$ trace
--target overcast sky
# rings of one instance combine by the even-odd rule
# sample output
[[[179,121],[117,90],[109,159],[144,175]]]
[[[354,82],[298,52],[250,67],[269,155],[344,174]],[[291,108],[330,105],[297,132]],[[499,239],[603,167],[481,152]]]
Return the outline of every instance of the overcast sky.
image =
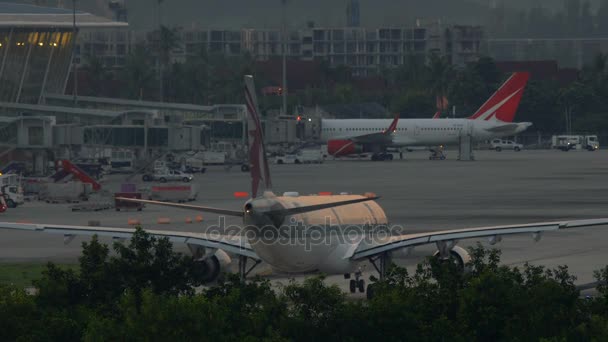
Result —
[[[391,26],[412,24],[416,18],[439,19],[446,23],[485,24],[485,12],[488,6],[503,2],[508,6],[522,8],[540,5],[548,9],[557,9],[562,8],[565,0],[360,0],[361,8],[361,20],[363,26]],[[222,28],[263,27],[279,27],[281,19],[280,0],[163,0],[162,11],[163,24],[170,26]],[[288,22],[290,27],[304,27],[309,20],[314,21],[317,26],[343,26],[347,20],[345,14],[347,0],[288,0]],[[136,29],[146,29],[156,25],[155,0],[123,0],[128,4],[130,24]],[[77,0],[79,8],[99,14],[106,12],[108,0]],[[20,0],[29,3],[37,1],[53,5],[58,1],[63,1],[67,7],[71,6],[72,0]],[[590,0],[595,8],[601,0]],[[18,2],[19,0],[0,0],[10,2]]]

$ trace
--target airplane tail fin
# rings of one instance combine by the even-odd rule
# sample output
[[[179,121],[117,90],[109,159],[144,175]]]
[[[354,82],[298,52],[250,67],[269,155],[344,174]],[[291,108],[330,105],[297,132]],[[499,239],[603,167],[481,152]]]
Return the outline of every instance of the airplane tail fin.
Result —
[[[248,117],[248,134],[249,154],[250,172],[251,174],[252,198],[256,198],[260,182],[262,182],[266,191],[271,191],[272,186],[268,164],[264,145],[262,128],[253,78],[250,74],[244,77],[245,89],[245,95]]]
[[[433,116],[432,119],[439,119],[441,116],[441,111],[437,111]]]
[[[383,133],[385,135],[394,133],[396,131],[399,119],[399,114],[396,114],[393,120],[389,126]]]
[[[512,122],[514,118],[526,85],[530,76],[528,72],[516,72],[468,119],[481,120],[489,120],[493,118],[505,122]]]

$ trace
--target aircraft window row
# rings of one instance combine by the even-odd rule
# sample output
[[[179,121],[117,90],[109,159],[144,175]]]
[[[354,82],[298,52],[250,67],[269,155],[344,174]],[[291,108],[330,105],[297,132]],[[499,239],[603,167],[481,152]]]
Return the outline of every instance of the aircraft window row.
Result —
[[[345,128],[346,131],[361,131],[378,132],[382,132],[386,129],[380,128]],[[324,128],[321,130],[326,131],[336,131],[339,129],[335,128]],[[395,130],[400,131],[407,131],[407,128],[398,128]],[[340,132],[342,129],[343,128],[339,128]]]
[[[382,132],[386,129],[384,128],[346,128],[347,131],[363,131],[378,132]],[[398,128],[395,130],[402,131],[407,131],[407,128]]]
[[[449,128],[421,128],[422,130],[429,131],[448,131],[459,130],[459,128],[451,127],[447,127]]]

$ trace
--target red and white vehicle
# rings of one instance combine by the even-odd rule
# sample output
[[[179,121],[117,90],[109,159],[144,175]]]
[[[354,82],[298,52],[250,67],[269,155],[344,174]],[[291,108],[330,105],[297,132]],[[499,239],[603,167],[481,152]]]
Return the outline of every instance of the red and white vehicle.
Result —
[[[335,156],[341,156],[366,152],[373,152],[380,153],[387,147],[399,147],[453,145],[458,143],[462,135],[470,135],[475,140],[486,140],[515,135],[524,131],[533,124],[529,122],[514,123],[513,120],[529,77],[529,73],[514,73],[474,114],[467,118],[451,119],[438,119],[437,115],[430,119],[406,119],[400,120],[396,118],[392,121],[388,119],[324,119],[321,123],[321,140],[327,143],[328,154]]]

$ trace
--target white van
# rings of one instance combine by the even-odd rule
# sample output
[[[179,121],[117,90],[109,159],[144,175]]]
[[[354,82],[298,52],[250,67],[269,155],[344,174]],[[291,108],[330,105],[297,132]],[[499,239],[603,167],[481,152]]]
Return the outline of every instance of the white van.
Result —
[[[276,164],[291,164],[314,163],[323,163],[323,154],[321,149],[301,149],[295,153],[276,156],[274,160]]]

